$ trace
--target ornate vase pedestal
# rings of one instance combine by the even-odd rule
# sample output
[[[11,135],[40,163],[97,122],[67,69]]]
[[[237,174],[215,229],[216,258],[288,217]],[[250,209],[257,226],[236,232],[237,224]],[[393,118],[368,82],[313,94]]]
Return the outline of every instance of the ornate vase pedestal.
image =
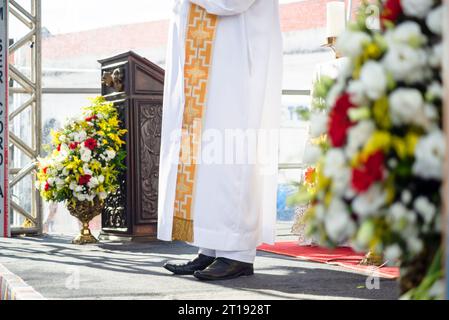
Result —
[[[82,224],[82,228],[78,236],[72,240],[72,243],[78,245],[95,244],[99,242],[92,234],[89,227],[89,224],[92,219],[101,214],[104,208],[104,202],[100,202],[97,198],[93,203],[86,201],[82,202],[78,202],[73,206],[68,204],[68,209],[71,215],[78,219]]]

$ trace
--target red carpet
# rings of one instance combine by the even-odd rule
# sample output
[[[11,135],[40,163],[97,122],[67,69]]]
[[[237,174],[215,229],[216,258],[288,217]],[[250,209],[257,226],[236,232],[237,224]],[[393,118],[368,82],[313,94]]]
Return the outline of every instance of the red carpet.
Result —
[[[381,278],[391,279],[395,279],[399,278],[399,268],[395,267],[386,267],[376,268],[368,266],[363,266],[359,264],[364,258],[365,254],[357,253],[348,247],[343,247],[332,250],[318,247],[306,246],[300,246],[295,242],[279,242],[273,246],[267,245],[263,245],[258,248],[261,251],[298,258],[304,260],[327,264],[333,265],[337,265],[356,272],[371,275],[374,273]]]

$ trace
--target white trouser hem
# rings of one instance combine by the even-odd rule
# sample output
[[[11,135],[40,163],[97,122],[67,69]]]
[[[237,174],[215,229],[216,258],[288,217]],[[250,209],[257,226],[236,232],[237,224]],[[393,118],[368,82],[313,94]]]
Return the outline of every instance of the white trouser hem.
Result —
[[[256,257],[257,253],[256,249],[252,250],[242,251],[225,251],[213,250],[204,248],[200,248],[199,253],[210,257],[223,258],[225,258],[241,262],[252,264],[254,264]]]

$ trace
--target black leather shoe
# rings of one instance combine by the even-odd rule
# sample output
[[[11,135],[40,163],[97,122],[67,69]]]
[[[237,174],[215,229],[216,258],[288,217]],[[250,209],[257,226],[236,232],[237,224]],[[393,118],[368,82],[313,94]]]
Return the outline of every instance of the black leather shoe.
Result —
[[[235,279],[244,276],[250,276],[254,275],[254,265],[252,264],[240,262],[225,258],[217,258],[212,264],[202,271],[200,270],[195,272],[194,275],[197,279],[204,281],[215,281]]]
[[[211,264],[214,262],[215,258],[200,254],[197,258],[185,264],[175,265],[177,264],[172,264],[168,263],[164,265],[164,268],[176,275],[192,275],[197,271],[201,271],[205,269]]]

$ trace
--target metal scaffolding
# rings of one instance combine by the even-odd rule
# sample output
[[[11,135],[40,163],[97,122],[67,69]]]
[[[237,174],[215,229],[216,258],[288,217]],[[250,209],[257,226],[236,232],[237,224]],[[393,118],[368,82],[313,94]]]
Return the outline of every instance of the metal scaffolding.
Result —
[[[11,234],[42,234],[42,202],[35,185],[35,171],[37,160],[41,152],[42,138],[41,130],[42,126],[41,105],[42,86],[41,75],[41,0],[18,1],[14,0],[8,0],[9,8],[8,18],[11,34],[16,38],[10,39],[9,53],[11,58],[9,66],[9,83],[10,89],[9,138],[10,168],[9,175],[11,222]],[[26,30],[18,35],[15,34],[16,28]]]

